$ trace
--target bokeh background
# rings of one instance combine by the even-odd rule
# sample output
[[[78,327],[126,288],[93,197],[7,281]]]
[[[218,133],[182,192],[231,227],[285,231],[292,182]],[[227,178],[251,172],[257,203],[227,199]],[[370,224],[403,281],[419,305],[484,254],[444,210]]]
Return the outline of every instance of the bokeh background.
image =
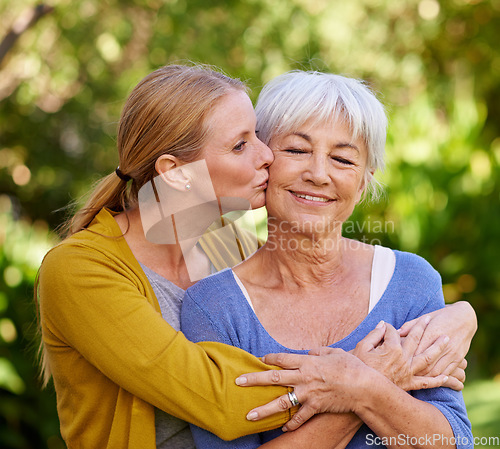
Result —
[[[45,4],[27,0],[0,0],[0,448],[62,448],[52,386],[41,392],[35,366],[35,316],[32,295],[35,276],[43,254],[58,240],[54,230],[64,219],[63,206],[85,194],[96,179],[111,172],[117,165],[115,145],[116,124],[124,99],[134,85],[151,70],[170,62],[196,61],[221,67],[229,75],[248,81],[254,100],[263,84],[278,74],[293,68],[325,70],[365,79],[378,92],[390,115],[386,172],[379,178],[386,188],[383,200],[358,208],[345,232],[350,236],[417,253],[427,258],[442,275],[447,303],[468,299],[476,311],[480,325],[469,355],[468,381],[464,392],[475,435],[500,437],[500,268],[500,51],[500,0],[156,0],[47,0]]]

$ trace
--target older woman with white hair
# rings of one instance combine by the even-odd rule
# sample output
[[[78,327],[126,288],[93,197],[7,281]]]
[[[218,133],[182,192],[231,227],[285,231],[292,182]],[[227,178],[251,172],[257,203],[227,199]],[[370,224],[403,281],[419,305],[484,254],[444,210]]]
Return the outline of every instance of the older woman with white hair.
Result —
[[[271,166],[266,198],[269,221],[267,243],[244,263],[206,278],[187,290],[182,309],[182,331],[193,341],[218,341],[236,346],[258,356],[274,353],[290,353],[265,357],[267,363],[277,363],[284,368],[298,368],[307,351],[329,356],[329,371],[327,377],[322,366],[326,357],[320,357],[317,368],[302,374],[309,379],[308,388],[326,392],[324,402],[315,409],[330,413],[317,416],[293,433],[294,447],[472,447],[472,435],[461,393],[444,387],[407,392],[404,384],[395,379],[386,364],[390,356],[397,364],[415,343],[402,340],[396,329],[406,322],[444,307],[440,275],[425,261],[416,255],[362,243],[342,237],[342,226],[364,194],[375,185],[373,177],[376,170],[382,169],[387,122],[383,106],[365,84],[357,80],[331,74],[295,71],[279,76],[263,88],[256,106],[258,137],[274,151],[275,160]],[[204,430],[192,427],[197,448],[290,447],[280,430],[269,431],[226,442]],[[304,385],[291,382],[287,385],[296,386],[290,400],[297,404],[307,396]],[[247,375],[240,379],[239,384],[254,384],[255,379]],[[287,383],[283,376],[278,382]]]

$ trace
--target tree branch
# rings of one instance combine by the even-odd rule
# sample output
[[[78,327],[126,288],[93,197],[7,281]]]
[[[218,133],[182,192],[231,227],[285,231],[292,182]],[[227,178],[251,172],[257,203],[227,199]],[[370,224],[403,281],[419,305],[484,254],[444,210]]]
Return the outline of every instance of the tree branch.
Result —
[[[23,33],[36,23],[40,18],[54,10],[53,7],[44,4],[40,4],[31,9],[24,11],[14,23],[0,44],[0,66],[4,58],[8,52],[13,46],[22,33]]]

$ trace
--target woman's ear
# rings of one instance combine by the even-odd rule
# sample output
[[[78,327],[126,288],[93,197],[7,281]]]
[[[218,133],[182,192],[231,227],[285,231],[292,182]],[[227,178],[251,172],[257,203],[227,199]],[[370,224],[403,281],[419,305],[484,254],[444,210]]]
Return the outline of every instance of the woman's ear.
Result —
[[[169,186],[178,190],[189,190],[190,182],[188,171],[183,168],[186,163],[172,155],[164,154],[157,159],[155,163],[155,168],[161,179],[169,185]]]
[[[174,168],[178,167],[184,163],[181,160],[174,156],[169,154],[163,154],[156,160],[155,164],[155,168],[156,172],[160,175]]]

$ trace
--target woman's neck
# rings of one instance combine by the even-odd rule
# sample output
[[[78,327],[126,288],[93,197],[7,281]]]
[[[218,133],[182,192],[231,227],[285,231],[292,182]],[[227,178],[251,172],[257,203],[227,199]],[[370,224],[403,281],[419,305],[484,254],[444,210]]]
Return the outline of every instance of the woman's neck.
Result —
[[[266,273],[275,272],[275,279],[279,279],[291,288],[298,288],[305,287],[309,289],[319,286],[324,287],[335,282],[343,274],[346,267],[346,245],[349,241],[343,238],[339,232],[334,232],[327,235],[305,235],[297,233],[289,233],[271,232],[266,243],[258,255],[261,259],[258,263],[265,267]]]
[[[331,344],[343,338],[355,329],[368,313],[371,267],[373,256],[373,247],[369,245],[344,238],[339,234],[321,238],[290,233],[291,239],[271,231],[268,242],[252,257],[235,268],[235,272],[243,282],[250,296],[257,317],[269,334],[281,344],[289,348],[302,349]],[[280,314],[286,314],[286,320],[276,320]]]
[[[207,257],[196,245],[198,239],[192,239],[180,245],[179,242],[166,244],[156,243],[147,238],[143,228],[143,222],[138,208],[133,208],[124,213],[119,214],[115,218],[129,247],[137,260],[141,263],[185,290],[199,278],[201,272],[205,276],[210,274],[210,263]]]

